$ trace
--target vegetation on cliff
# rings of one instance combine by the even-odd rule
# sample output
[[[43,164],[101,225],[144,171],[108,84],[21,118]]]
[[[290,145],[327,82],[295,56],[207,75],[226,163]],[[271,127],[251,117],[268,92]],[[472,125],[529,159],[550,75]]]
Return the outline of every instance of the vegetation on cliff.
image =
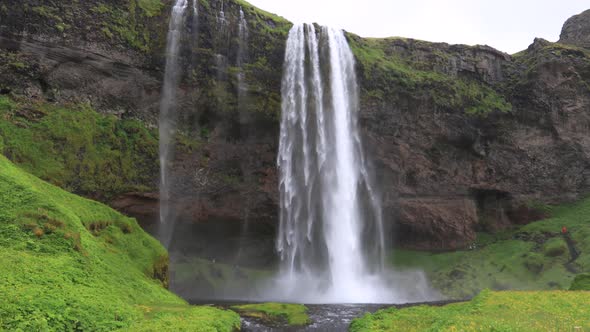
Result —
[[[165,22],[160,17],[166,5],[160,0],[130,0],[108,1],[65,1],[40,3],[26,0],[27,1],[4,5],[5,12],[12,15],[6,19],[6,26],[11,28],[13,33],[25,27],[30,31],[46,29],[45,33],[68,41],[73,37],[88,35],[88,27],[92,25],[96,34],[90,32],[91,38],[121,48],[130,48],[145,53],[161,48],[165,38],[165,33],[160,35],[157,31],[164,31]]]
[[[166,250],[140,228],[134,219],[127,218],[102,204],[74,196],[25,172],[0,155],[0,292],[2,296],[0,303],[0,329],[32,331],[43,330],[71,330],[100,331],[128,328],[132,330],[166,330],[231,331],[239,326],[238,315],[209,308],[190,307],[181,299],[166,290],[168,260]]]
[[[578,273],[590,272],[590,222],[588,218],[590,211],[590,197],[577,203],[554,207],[545,207],[546,211],[551,214],[550,218],[523,226],[493,234],[479,233],[476,241],[470,250],[440,253],[431,253],[399,250],[394,252],[392,258],[394,264],[399,267],[423,269],[435,287],[449,297],[458,299],[471,296],[485,288],[497,290],[510,289],[528,290],[543,289],[568,289]],[[575,261],[571,262],[570,252],[566,241],[561,233],[562,227],[566,227],[576,248],[581,254]]]
[[[479,80],[451,75],[442,69],[452,66],[448,51],[437,50],[435,44],[418,41],[411,41],[421,46],[431,48],[429,55],[435,59],[425,59],[405,57],[393,51],[392,41],[403,43],[405,39],[393,38],[383,39],[365,38],[349,35],[350,45],[361,68],[363,96],[366,102],[374,102],[397,95],[410,95],[416,98],[425,97],[429,98],[438,106],[444,109],[459,110],[471,115],[486,116],[492,112],[512,112],[512,105],[498,92],[491,86]],[[402,48],[411,47],[410,43]]]
[[[393,308],[382,310],[374,314],[368,314],[363,317],[353,321],[350,328],[351,332],[372,331],[530,331],[553,330],[557,331],[580,330],[590,329],[590,292],[549,291],[544,292],[516,291],[493,292],[485,290],[469,302],[464,303],[450,304],[443,307],[421,306],[403,309]]]
[[[0,96],[0,136],[3,142],[0,152],[29,172],[69,191],[89,197],[107,200],[120,193],[135,191],[146,191],[154,188],[158,172],[158,147],[157,136],[140,121],[99,114],[87,105],[60,106],[42,102],[38,103],[23,98],[15,100],[7,96]]]

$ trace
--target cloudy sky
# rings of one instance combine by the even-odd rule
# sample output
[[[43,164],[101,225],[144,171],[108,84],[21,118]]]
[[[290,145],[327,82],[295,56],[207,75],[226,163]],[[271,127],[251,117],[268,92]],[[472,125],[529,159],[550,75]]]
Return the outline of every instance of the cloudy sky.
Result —
[[[294,22],[315,22],[326,25],[342,28],[365,37],[379,37],[398,36],[433,41],[467,44],[486,44],[508,53],[514,53],[524,49],[538,36],[551,41],[557,41],[562,26],[567,18],[590,8],[590,1],[586,0],[362,0],[247,0],[251,3],[267,11],[275,13]]]

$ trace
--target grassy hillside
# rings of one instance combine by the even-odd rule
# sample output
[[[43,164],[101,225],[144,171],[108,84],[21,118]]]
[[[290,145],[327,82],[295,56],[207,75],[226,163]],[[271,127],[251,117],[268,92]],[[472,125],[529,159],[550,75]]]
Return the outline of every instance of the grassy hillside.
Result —
[[[590,292],[547,291],[543,292],[520,292],[514,291],[498,292],[484,291],[470,302],[453,304],[442,307],[421,306],[404,309],[397,309],[393,308],[382,310],[372,315],[368,314],[361,318],[353,321],[350,330],[354,332],[369,331],[520,331],[585,331],[590,329]]]
[[[237,314],[210,308],[192,307],[163,287],[167,282],[167,253],[159,243],[142,231],[134,219],[130,219],[99,203],[78,197],[42,181],[18,168],[4,157],[0,155],[0,295],[0,330],[44,331],[49,330],[103,331],[124,328],[131,330],[153,330],[230,331],[240,325]]]
[[[408,251],[396,251],[391,259],[396,267],[424,269],[435,287],[451,298],[461,298],[473,295],[485,288],[499,290],[508,289],[529,290],[552,289],[568,289],[578,273],[590,272],[590,197],[577,203],[558,207],[546,208],[551,217],[519,228],[492,235],[488,234],[478,234],[476,248],[472,250],[443,253],[431,253]],[[563,226],[567,227],[576,246],[581,254],[575,261],[570,263],[570,253],[566,242],[560,231]]]

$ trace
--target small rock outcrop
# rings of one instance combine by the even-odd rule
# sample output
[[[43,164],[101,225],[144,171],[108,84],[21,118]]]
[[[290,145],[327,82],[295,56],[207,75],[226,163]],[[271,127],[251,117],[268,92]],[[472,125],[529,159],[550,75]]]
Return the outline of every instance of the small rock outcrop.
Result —
[[[568,44],[586,48],[590,48],[590,9],[583,12],[568,19],[565,23],[562,29],[560,37],[559,43]]]

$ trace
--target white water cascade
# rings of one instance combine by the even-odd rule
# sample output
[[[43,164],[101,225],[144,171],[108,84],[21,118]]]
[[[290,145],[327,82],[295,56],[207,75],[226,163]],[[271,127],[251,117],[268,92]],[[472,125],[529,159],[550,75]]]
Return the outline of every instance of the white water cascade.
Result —
[[[277,288],[281,294],[279,299],[301,302],[347,303],[392,302],[396,295],[386,287],[382,276],[385,245],[380,203],[363,154],[357,119],[359,109],[354,57],[342,31],[323,27],[318,33],[313,25],[295,25],[290,32],[286,52],[282,88],[282,116],[278,165],[280,169],[280,227],[276,246],[283,262]]]
[[[240,112],[243,106],[245,94],[247,91],[247,87],[245,83],[244,76],[244,71],[243,67],[245,59],[247,55],[247,50],[249,34],[247,23],[244,13],[241,6],[239,11],[238,34],[238,49],[236,65],[239,70],[237,74],[238,90],[238,107]]]
[[[167,247],[169,246],[173,230],[173,226],[174,218],[172,209],[170,207],[171,186],[172,186],[170,173],[171,165],[174,153],[174,146],[173,142],[176,131],[176,127],[177,117],[176,113],[177,103],[177,96],[176,92],[180,78],[179,64],[178,62],[180,46],[185,17],[185,12],[188,5],[188,0],[176,0],[175,4],[172,10],[167,38],[166,57],[166,62],[159,118],[159,134],[160,138],[159,143],[160,168],[161,172],[160,179],[160,226],[158,232],[158,236],[161,242]]]
[[[192,13],[193,17],[192,22],[192,30],[195,35],[198,30],[198,26],[199,22],[198,17],[199,12],[198,11],[198,0],[193,0],[192,5],[193,12]]]

